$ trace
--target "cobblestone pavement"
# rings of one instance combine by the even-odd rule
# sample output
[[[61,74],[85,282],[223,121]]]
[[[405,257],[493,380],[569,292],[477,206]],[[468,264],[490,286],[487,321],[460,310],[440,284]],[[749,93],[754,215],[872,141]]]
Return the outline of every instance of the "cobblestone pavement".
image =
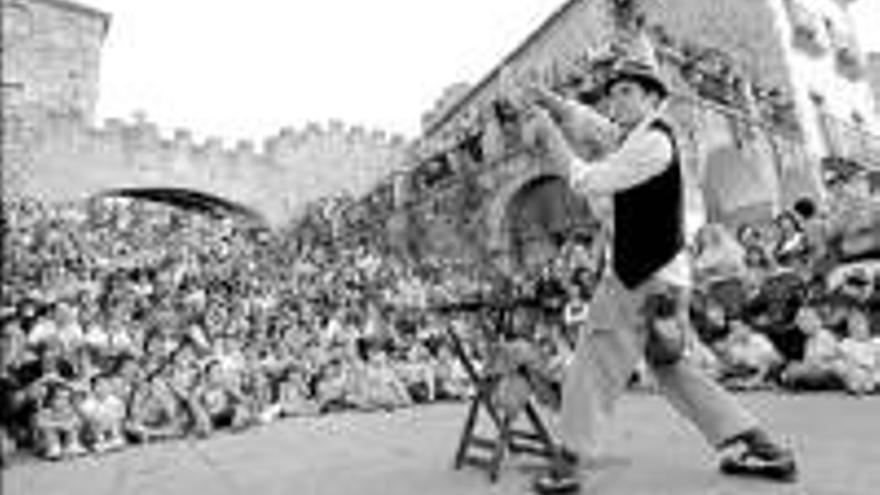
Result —
[[[205,441],[168,443],[60,463],[26,462],[3,471],[3,493],[10,495],[109,495],[160,494],[164,495],[381,494],[530,494],[530,476],[539,463],[534,458],[514,457],[506,461],[500,480],[494,485],[477,469],[452,470],[451,461],[465,411],[465,404],[445,404],[384,414],[340,414],[310,419],[291,419],[235,435],[223,435]],[[860,399],[842,395],[774,395],[762,393],[742,396],[742,400],[797,449],[802,464],[801,482],[787,485],[722,477],[715,469],[715,459],[694,431],[672,413],[659,397],[642,394],[628,395],[620,405],[613,433],[613,446],[601,468],[585,473],[584,494],[692,494],[696,495],[781,494],[873,495],[880,492],[880,397]]]

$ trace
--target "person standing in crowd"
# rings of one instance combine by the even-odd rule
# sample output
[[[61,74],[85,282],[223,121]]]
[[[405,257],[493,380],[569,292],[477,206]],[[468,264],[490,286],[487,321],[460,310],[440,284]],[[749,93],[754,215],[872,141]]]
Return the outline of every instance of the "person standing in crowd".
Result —
[[[723,473],[760,476],[776,480],[794,480],[797,471],[793,453],[776,442],[758,420],[721,387],[682,357],[687,325],[687,295],[693,280],[684,240],[682,161],[674,132],[661,116],[662,104],[668,94],[667,86],[650,62],[628,59],[621,61],[604,88],[611,121],[591,108],[565,99],[535,83],[526,89],[535,106],[532,123],[537,142],[580,194],[613,196],[611,270],[607,270],[591,304],[590,321],[580,333],[575,359],[564,385],[561,418],[562,447],[558,449],[549,471],[536,479],[535,488],[542,493],[574,492],[579,486],[577,465],[598,454],[599,432],[642,355],[646,356],[662,392],[678,412],[693,422],[711,445],[721,451],[742,447],[740,454],[724,456],[721,465]],[[613,136],[616,148],[598,160],[586,162],[571,144],[566,129],[577,129],[586,134]]]

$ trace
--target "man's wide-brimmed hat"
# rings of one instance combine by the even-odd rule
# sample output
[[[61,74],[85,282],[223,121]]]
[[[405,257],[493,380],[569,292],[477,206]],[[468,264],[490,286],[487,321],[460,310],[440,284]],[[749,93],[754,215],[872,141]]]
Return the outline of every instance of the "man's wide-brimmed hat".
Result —
[[[610,75],[604,85],[604,93],[607,94],[614,85],[622,81],[626,80],[638,82],[647,89],[655,91],[664,98],[668,96],[669,90],[667,83],[661,75],[659,69],[655,63],[635,58],[625,58],[618,61],[613,68]]]

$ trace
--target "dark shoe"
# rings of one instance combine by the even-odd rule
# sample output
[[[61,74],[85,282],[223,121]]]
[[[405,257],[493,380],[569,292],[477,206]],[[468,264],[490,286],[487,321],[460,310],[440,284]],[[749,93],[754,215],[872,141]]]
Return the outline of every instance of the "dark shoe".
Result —
[[[728,475],[757,477],[780,482],[794,482],[797,478],[797,468],[792,451],[781,449],[771,453],[748,449],[738,455],[724,458],[720,465],[721,472]]]
[[[560,448],[553,453],[552,465],[548,472],[541,475],[534,480],[534,488],[536,492],[542,495],[553,495],[574,493],[578,491],[580,487],[580,482],[578,478],[578,457],[576,453],[564,448]]]
[[[534,489],[538,494],[545,495],[559,495],[575,493],[580,490],[580,482],[575,471],[571,471],[567,473],[556,472],[555,469],[536,478],[534,482]]]

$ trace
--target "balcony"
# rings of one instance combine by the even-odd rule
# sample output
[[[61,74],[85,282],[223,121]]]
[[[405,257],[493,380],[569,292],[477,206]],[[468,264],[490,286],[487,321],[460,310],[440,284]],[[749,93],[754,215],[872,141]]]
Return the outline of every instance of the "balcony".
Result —
[[[824,130],[828,145],[830,155],[834,157],[849,160],[865,168],[880,172],[880,137],[857,125],[829,115],[822,116]]]

